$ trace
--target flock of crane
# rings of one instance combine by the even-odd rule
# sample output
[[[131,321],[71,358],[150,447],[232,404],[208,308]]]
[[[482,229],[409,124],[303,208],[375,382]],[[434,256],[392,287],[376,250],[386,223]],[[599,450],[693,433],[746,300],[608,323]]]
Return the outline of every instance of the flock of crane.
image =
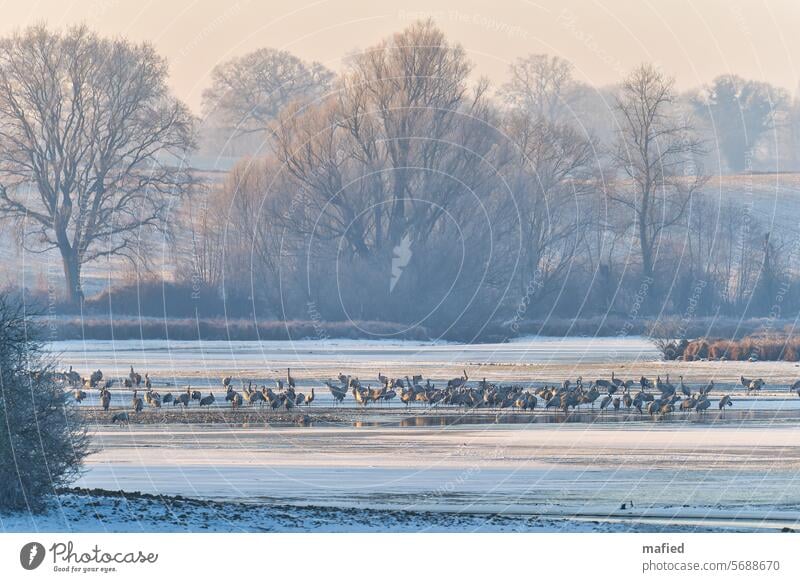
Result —
[[[525,411],[539,408],[560,410],[565,413],[583,406],[598,407],[601,412],[625,410],[662,417],[677,411],[703,413],[713,405],[710,396],[715,387],[713,380],[694,390],[685,384],[681,375],[677,387],[668,378],[651,380],[643,376],[638,381],[618,379],[613,371],[610,379],[598,379],[585,383],[581,376],[574,381],[566,380],[560,385],[547,385],[534,389],[516,385],[504,385],[488,382],[485,378],[471,385],[465,369],[463,375],[449,380],[440,388],[420,375],[390,378],[378,372],[377,387],[365,385],[356,377],[339,373],[338,382],[325,381],[335,405],[340,404],[351,393],[356,404],[365,407],[370,404],[390,404],[395,398],[405,405],[449,406],[470,409],[510,409]],[[231,375],[223,377],[221,388],[232,409],[244,406],[267,406],[274,411],[310,406],[316,398],[314,387],[308,394],[297,391],[295,380],[287,368],[286,379],[276,379],[274,389],[266,386],[255,386],[250,382],[237,391],[233,386]],[[187,407],[196,400],[199,407],[210,406],[217,401],[212,391],[206,396],[188,386],[183,392],[162,394],[155,390],[149,374],[140,375],[131,365],[129,376],[122,379],[122,386],[133,390],[130,409],[136,414],[146,407],[159,408],[166,404]],[[73,395],[78,404],[87,397],[87,389],[99,389],[100,402],[105,412],[110,409],[114,379],[104,379],[102,371],[98,370],[85,379],[71,368],[58,376],[73,387]],[[740,377],[740,382],[748,393],[761,390],[765,385],[765,380]],[[731,396],[727,394],[719,398],[716,405],[720,411],[734,404]],[[112,422],[129,420],[128,411],[124,410],[112,416]],[[800,396],[800,380],[789,387]]]

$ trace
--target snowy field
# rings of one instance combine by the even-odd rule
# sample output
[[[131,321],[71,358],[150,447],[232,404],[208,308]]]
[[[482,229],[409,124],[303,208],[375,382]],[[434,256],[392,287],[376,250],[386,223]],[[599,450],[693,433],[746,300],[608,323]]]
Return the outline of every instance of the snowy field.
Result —
[[[154,501],[77,501],[81,496],[69,495],[47,517],[32,519],[23,515],[3,518],[3,529],[164,531],[209,529],[217,531],[301,530],[320,527],[327,531],[423,530],[492,531],[655,531],[672,530],[775,531],[800,525],[800,449],[796,445],[797,426],[734,425],[694,426],[582,427],[578,425],[451,427],[442,429],[159,427],[132,426],[121,430],[97,430],[94,442],[102,449],[88,460],[88,470],[76,485],[81,487],[133,491],[165,497]],[[139,507],[136,520],[122,518],[132,507]],[[175,496],[195,500],[175,502]]]
[[[124,377],[132,364],[141,373],[149,371],[157,383],[205,385],[220,392],[220,377],[233,373],[239,382],[278,379],[289,366],[300,387],[319,386],[320,379],[355,369],[362,375],[422,373],[441,380],[466,367],[473,379],[510,380],[535,385],[581,374],[588,378],[607,377],[613,369],[622,378],[669,373],[699,383],[714,377],[720,392],[734,393],[734,407],[721,415],[715,411],[703,419],[691,414],[663,421],[622,413],[584,413],[569,417],[551,413],[510,416],[484,412],[468,421],[450,422],[456,413],[424,409],[338,409],[333,418],[322,393],[310,410],[311,426],[292,426],[268,415],[235,422],[216,411],[207,423],[168,422],[157,416],[174,411],[145,410],[151,424],[110,425],[98,415],[91,428],[97,452],[87,459],[87,471],[75,485],[83,488],[142,493],[129,498],[64,492],[47,516],[1,516],[0,529],[12,531],[657,531],[770,531],[800,527],[800,399],[785,390],[799,372],[794,363],[662,362],[642,338],[571,340],[530,339],[510,344],[474,346],[401,342],[288,342],[187,344],[183,342],[75,342],[54,346],[64,364],[70,363],[83,374],[95,369]],[[735,385],[740,373],[768,380],[765,393],[747,397]]]

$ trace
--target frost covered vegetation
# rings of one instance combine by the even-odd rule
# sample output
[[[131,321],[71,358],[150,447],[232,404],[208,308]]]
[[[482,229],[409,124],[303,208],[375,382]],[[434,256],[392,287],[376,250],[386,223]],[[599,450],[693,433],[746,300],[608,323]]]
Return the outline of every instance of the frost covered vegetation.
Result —
[[[507,83],[494,87],[481,78],[462,47],[429,21],[419,22],[346,59],[338,72],[268,47],[217,65],[205,94],[202,121],[169,93],[166,61],[148,45],[101,38],[85,28],[57,31],[38,26],[0,40],[0,214],[25,250],[58,252],[64,266],[65,292],[54,290],[50,273],[38,292],[55,312],[102,318],[114,314],[186,319],[187,326],[159,322],[126,328],[125,334],[203,336],[193,320],[203,318],[207,336],[217,337],[214,321],[253,321],[239,338],[273,322],[295,321],[301,337],[404,334],[469,339],[490,333],[500,338],[537,328],[538,321],[597,322],[585,332],[638,333],[648,320],[671,314],[684,320],[681,338],[702,318],[766,318],[767,325],[792,319],[800,310],[796,202],[782,196],[797,180],[787,174],[756,175],[798,165],[800,109],[781,88],[727,74],[682,95],[666,72],[646,63],[631,71],[616,87],[592,87],[578,81],[568,61],[547,55],[525,55],[510,65]],[[227,173],[194,166],[192,154],[239,156],[242,160]],[[111,288],[88,294],[92,269],[120,269],[127,264],[130,278],[113,277]],[[109,337],[108,327],[61,323],[61,328],[75,331]]]
[[[25,314],[24,308],[0,295],[0,510],[14,509],[35,512],[43,510],[45,499],[59,487],[71,482],[79,473],[82,459],[88,453],[88,442],[84,419],[72,406],[62,385],[53,379],[52,370],[42,349],[40,331]]]

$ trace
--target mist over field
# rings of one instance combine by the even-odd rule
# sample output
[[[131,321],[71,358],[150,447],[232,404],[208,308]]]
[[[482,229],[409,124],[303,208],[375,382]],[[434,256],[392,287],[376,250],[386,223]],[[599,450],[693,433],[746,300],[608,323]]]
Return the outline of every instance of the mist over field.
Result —
[[[3,284],[49,317],[54,337],[225,337],[229,328],[239,338],[364,337],[446,338],[462,340],[505,339],[522,334],[647,334],[664,321],[680,337],[789,331],[800,307],[797,252],[800,178],[800,107],[792,89],[731,71],[688,86],[667,67],[644,60],[622,71],[614,83],[589,84],[567,55],[522,51],[488,79],[456,35],[446,33],[453,16],[409,13],[380,41],[342,54],[336,70],[269,44],[215,61],[198,105],[186,106],[170,86],[177,65],[148,43],[105,34],[88,25],[22,27],[5,35],[0,44],[0,235],[4,249],[0,269]]]

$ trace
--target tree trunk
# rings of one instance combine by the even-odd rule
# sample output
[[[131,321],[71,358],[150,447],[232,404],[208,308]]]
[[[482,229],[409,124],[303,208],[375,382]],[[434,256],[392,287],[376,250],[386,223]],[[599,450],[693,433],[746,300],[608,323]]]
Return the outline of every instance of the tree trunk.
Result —
[[[641,249],[642,267],[642,280],[639,293],[645,294],[641,303],[641,310],[643,314],[648,314],[652,313],[657,299],[655,296],[656,290],[654,283],[653,242],[648,236],[647,227],[647,220],[648,216],[645,212],[647,211],[649,203],[649,196],[644,196],[642,205],[643,211],[639,223],[639,240]]]
[[[61,253],[65,277],[66,285],[67,302],[72,305],[78,305],[82,302],[84,298],[81,285],[81,267],[79,259],[76,252],[68,245],[63,245],[59,247]]]

